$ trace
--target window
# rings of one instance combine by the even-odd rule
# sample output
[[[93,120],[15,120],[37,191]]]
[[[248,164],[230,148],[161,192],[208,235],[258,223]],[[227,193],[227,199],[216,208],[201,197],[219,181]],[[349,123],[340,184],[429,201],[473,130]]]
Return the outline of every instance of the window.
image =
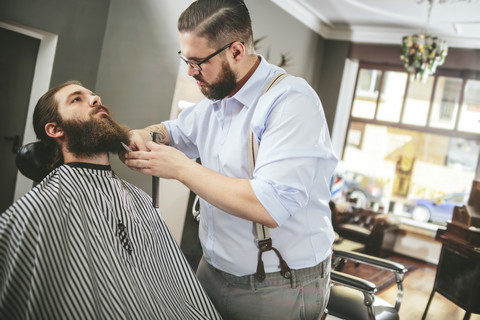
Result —
[[[369,119],[373,119],[375,115],[378,97],[379,89],[378,91],[381,71],[377,70],[361,69],[359,75],[358,79],[358,83],[356,93],[352,108],[352,116],[362,118]]]
[[[466,85],[464,98],[461,110],[459,123],[458,128],[460,131],[469,132],[473,133],[480,134],[480,81],[476,80],[468,79]]]
[[[462,79],[441,76],[437,78],[437,82],[434,99],[432,107],[432,115],[430,119],[430,126],[433,127],[447,129],[454,129],[455,125],[455,122],[458,110],[460,93],[462,84]]]
[[[403,112],[402,122],[408,125],[425,126],[427,122],[432,90],[434,77],[429,77],[425,84],[417,81],[411,81],[409,84],[405,101],[404,114]]]
[[[460,194],[464,197],[470,190],[479,159],[480,149],[480,80],[467,78],[455,73],[439,73],[435,76],[430,76],[425,83],[414,81],[406,72],[390,67],[376,67],[360,65],[345,146],[341,166],[347,186],[357,186],[354,191],[357,196],[362,192],[362,201],[366,206],[378,204],[388,210],[403,214],[408,216],[407,204],[420,199],[435,200],[453,194]],[[353,178],[362,177],[362,183]]]
[[[399,122],[407,80],[407,74],[403,72],[386,71],[383,78],[377,116],[376,119],[391,122]]]

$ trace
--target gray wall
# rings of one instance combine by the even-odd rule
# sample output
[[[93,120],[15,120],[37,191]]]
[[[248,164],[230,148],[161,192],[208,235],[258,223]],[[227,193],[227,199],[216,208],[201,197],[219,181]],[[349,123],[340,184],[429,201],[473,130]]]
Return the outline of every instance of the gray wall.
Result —
[[[349,52],[350,47],[350,43],[344,41],[326,40],[323,47],[322,56],[320,60],[320,65],[316,72],[316,76],[312,85],[319,95],[322,101],[329,130],[332,133],[340,90],[345,62]],[[348,111],[350,108],[350,104],[344,108]]]
[[[113,115],[116,119],[132,128],[141,128],[168,119],[175,87],[179,63],[179,59],[176,53],[179,47],[176,21],[182,10],[188,6],[190,2],[185,0],[168,1],[148,0],[116,0],[111,2],[100,65],[97,80],[97,91],[102,97],[102,102],[111,107]],[[151,190],[151,178],[132,171],[122,164],[116,157],[112,157],[112,166],[119,176],[135,184],[150,194]]]
[[[40,1],[24,0],[0,0],[0,20],[15,22],[38,29],[50,32],[58,35],[57,48],[50,86],[74,79],[79,80],[86,86],[90,88],[95,88],[97,72],[99,64],[110,0],[44,0]]]
[[[317,76],[316,69],[320,62],[319,56],[323,48],[323,39],[285,11],[270,1],[262,0],[245,0],[250,11],[255,39],[265,38],[259,44],[257,52],[267,58],[270,63],[277,64],[280,62],[281,54],[286,54],[290,59],[290,63],[285,68],[287,72],[293,75],[303,77],[312,85],[315,77]]]

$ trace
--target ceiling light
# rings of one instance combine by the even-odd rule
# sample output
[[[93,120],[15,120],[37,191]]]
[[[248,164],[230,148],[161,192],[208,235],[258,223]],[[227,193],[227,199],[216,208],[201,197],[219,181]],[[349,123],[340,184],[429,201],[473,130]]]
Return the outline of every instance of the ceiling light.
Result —
[[[428,0],[429,3],[429,7],[426,26],[424,32],[418,35],[417,34],[403,37],[402,42],[402,52],[400,57],[404,63],[406,69],[413,79],[425,82],[429,75],[433,75],[436,71],[437,67],[443,64],[447,55],[448,49],[446,41],[442,40],[435,36],[428,35],[427,30],[433,5],[435,1],[433,0]],[[440,2],[445,2],[448,0],[440,0]],[[420,0],[419,3],[423,2],[427,0]]]

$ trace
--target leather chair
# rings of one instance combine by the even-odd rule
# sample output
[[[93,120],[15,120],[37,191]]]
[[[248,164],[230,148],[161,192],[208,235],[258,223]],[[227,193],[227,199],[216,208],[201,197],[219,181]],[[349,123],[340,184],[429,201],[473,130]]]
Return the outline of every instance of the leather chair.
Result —
[[[28,143],[18,148],[16,154],[16,165],[18,169],[23,175],[37,183],[41,181],[52,170],[48,168],[48,159],[50,155],[51,151],[41,142],[37,141],[37,142]]]
[[[369,209],[359,208],[349,203],[338,205],[330,201],[330,206],[332,213],[332,221],[334,229],[339,235],[342,238],[361,243],[365,246],[362,252],[366,254],[377,256],[381,256],[385,237],[388,236],[394,236],[395,232],[398,228],[398,220],[390,215],[383,214]]]
[[[331,276],[332,284],[329,301],[327,306],[326,319],[369,320],[377,319],[380,320],[390,320],[399,319],[399,310],[403,296],[403,282],[404,276],[407,270],[402,264],[384,259],[363,254],[358,252],[338,251],[334,251]],[[395,275],[395,279],[397,286],[397,296],[394,306],[386,301],[375,296],[377,289],[376,285],[369,281],[336,270],[342,266],[348,259],[357,263],[364,263],[377,268],[390,271]]]

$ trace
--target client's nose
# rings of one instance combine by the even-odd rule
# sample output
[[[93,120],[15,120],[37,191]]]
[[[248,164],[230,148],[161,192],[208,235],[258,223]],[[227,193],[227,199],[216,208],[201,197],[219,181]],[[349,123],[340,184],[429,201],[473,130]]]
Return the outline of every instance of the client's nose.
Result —
[[[96,95],[92,96],[91,96],[89,101],[89,105],[93,107],[93,106],[97,106],[102,104],[101,101],[100,97]]]

